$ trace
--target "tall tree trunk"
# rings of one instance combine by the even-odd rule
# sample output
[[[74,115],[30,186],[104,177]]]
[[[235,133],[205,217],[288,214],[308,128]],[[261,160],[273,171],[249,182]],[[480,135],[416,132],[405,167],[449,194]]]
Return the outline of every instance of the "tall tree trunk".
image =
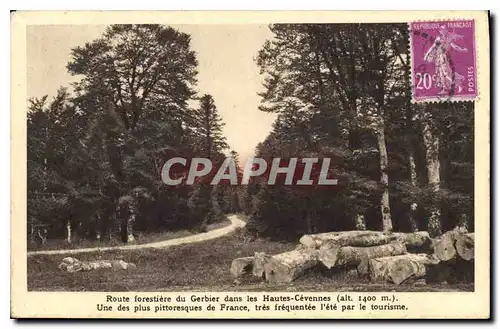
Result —
[[[360,214],[357,214],[355,218],[355,228],[356,230],[360,230],[362,231],[366,230],[366,223],[364,215]]]
[[[206,139],[206,154],[207,158],[211,159],[212,147],[212,142],[211,133],[212,129],[210,120],[211,116],[211,109],[208,105],[205,111],[205,119]]]
[[[105,241],[103,240],[110,239],[111,237],[111,232],[113,231],[112,227],[112,223],[114,223],[115,210],[112,204],[105,204],[101,209],[99,214],[100,220],[99,224],[100,240]]]
[[[316,225],[316,214],[314,210],[316,206],[314,202],[315,195],[314,197],[312,190],[308,192],[312,194],[306,197],[306,209],[307,233],[310,234],[316,233],[318,231]]]
[[[30,226],[31,230],[30,228],[30,243],[33,244],[35,243],[36,232],[35,231],[35,225],[31,223]]]
[[[416,165],[414,155],[414,151],[412,146],[410,146],[409,153],[409,162],[410,178],[410,182],[413,187],[417,187],[417,178]],[[412,232],[417,232],[418,230],[418,225],[416,219],[416,212],[418,205],[417,203],[413,202],[410,207],[410,211],[409,220]]]
[[[308,210],[306,218],[307,224],[307,234],[312,234],[313,232],[313,228],[311,215],[309,211]]]
[[[96,221],[94,226],[95,228],[95,237],[97,241],[100,241],[101,239],[101,233],[102,229],[101,228],[102,226],[101,221],[101,217],[99,213],[98,212],[95,216]]]
[[[410,181],[411,187],[417,187],[418,184],[417,179],[417,171],[415,159],[415,133],[414,122],[418,116],[417,108],[413,106],[409,97],[407,99],[405,112],[406,120],[405,134],[408,153],[408,158]],[[419,230],[416,216],[418,205],[415,201],[410,204],[409,221],[410,227],[412,232],[416,232]],[[409,74],[410,68],[409,58],[403,59],[400,53],[399,58],[404,66],[405,74]],[[406,88],[410,89],[409,79],[407,79],[405,85]]]
[[[135,242],[135,238],[133,234],[133,227],[135,223],[136,217],[136,215],[131,213],[127,220],[127,226],[126,224],[127,234],[127,243]]]
[[[439,136],[434,132],[432,128],[430,115],[425,115],[422,123],[423,137],[425,148],[427,167],[428,181],[435,198],[440,189],[440,171],[439,148]],[[428,223],[428,230],[431,236],[437,236],[442,234],[440,214],[440,208],[437,200],[433,205]]]
[[[72,241],[72,229],[71,222],[69,219],[66,224],[66,239],[68,243],[71,243]]]
[[[134,198],[128,202],[128,215],[124,220],[123,226],[126,230],[126,242],[129,243],[135,242],[134,232],[133,230],[136,219],[136,218],[138,211],[138,207],[137,200]]]
[[[392,222],[389,200],[389,185],[388,187],[389,180],[387,172],[388,162],[388,158],[385,137],[385,132],[382,125],[379,129],[378,127],[376,131],[378,145],[380,162],[380,171],[381,173],[380,182],[383,188],[383,191],[381,201],[382,225],[384,231],[391,231],[393,227]]]
[[[113,215],[112,227],[108,232],[108,240],[112,240],[114,236],[115,237],[118,237],[120,241],[124,242],[123,241],[122,232],[123,229],[122,228],[121,220],[116,213],[115,215]]]

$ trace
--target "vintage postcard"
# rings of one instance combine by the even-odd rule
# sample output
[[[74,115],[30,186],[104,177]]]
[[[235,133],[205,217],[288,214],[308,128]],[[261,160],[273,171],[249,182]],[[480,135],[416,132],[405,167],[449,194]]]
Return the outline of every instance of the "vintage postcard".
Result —
[[[12,13],[12,209],[11,317],[18,318],[283,318],[488,319],[490,315],[490,83],[489,17],[486,11],[320,12],[16,12]]]

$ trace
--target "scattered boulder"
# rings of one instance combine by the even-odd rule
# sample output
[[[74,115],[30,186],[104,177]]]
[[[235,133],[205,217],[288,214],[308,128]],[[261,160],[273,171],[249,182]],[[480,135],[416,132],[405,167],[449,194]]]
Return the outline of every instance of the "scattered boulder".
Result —
[[[79,260],[75,258],[71,257],[67,257],[62,260],[63,263],[72,264],[79,262]]]
[[[106,260],[84,261],[79,261],[78,259],[71,257],[66,257],[61,262],[58,267],[60,270],[72,273],[84,271],[90,271],[100,269],[107,269],[124,270],[135,269],[138,267],[132,263],[128,263],[122,260]]]

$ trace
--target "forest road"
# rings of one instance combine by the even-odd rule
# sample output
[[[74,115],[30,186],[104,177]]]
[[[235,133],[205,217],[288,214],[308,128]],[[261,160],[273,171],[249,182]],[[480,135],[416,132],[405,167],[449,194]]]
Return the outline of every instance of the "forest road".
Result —
[[[49,250],[31,251],[27,252],[27,256],[36,255],[70,254],[76,254],[80,253],[93,252],[119,250],[132,250],[148,248],[163,248],[180,245],[200,242],[217,238],[229,234],[239,228],[245,227],[246,223],[237,216],[239,215],[231,215],[227,217],[232,223],[228,226],[206,232],[179,238],[144,244],[126,245],[122,246],[104,247],[85,248],[77,249],[69,249]]]

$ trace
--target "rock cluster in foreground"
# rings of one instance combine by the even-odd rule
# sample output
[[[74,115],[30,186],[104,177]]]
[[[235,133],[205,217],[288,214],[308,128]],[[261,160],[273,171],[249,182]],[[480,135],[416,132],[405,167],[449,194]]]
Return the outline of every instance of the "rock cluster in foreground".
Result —
[[[71,273],[85,271],[90,271],[100,269],[107,269],[124,270],[135,269],[136,265],[132,263],[128,263],[122,260],[103,260],[85,261],[81,261],[75,258],[71,257],[66,257],[61,262],[58,267],[63,271],[69,272]]]

